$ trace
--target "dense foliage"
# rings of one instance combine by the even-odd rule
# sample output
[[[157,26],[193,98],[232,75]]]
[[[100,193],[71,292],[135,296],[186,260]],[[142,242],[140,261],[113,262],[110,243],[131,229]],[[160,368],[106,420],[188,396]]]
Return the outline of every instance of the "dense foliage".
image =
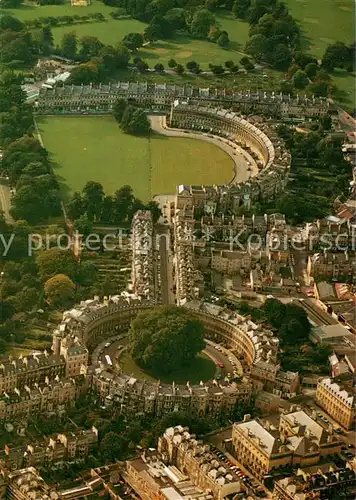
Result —
[[[133,216],[137,210],[144,209],[151,210],[154,222],[156,222],[161,214],[161,212],[156,202],[150,201],[145,205],[142,201],[135,197],[132,188],[126,184],[115,192],[113,196],[109,195],[105,195],[104,190],[101,184],[90,180],[83,189],[82,193],[75,192],[67,208],[69,217],[76,221],[85,215],[91,221],[107,224],[112,223],[121,227],[126,227],[130,225]]]
[[[141,312],[132,323],[130,329],[131,351],[132,357],[140,366],[157,374],[165,374],[179,369],[191,363],[199,352],[204,348],[204,329],[201,323],[190,316],[189,312],[184,309],[175,307],[162,307],[146,312]]]
[[[286,144],[292,155],[292,174],[293,178],[288,187],[289,192],[277,199],[277,209],[286,215],[289,221],[294,224],[313,220],[324,217],[330,210],[330,204],[339,196],[347,192],[349,188],[349,183],[352,176],[352,165],[344,159],[342,148],[342,139],[329,135],[329,130],[331,126],[330,117],[323,118],[304,134],[281,124],[277,129],[280,136],[285,140]]]
[[[120,125],[121,129],[125,132],[133,134],[141,135],[145,135],[149,133],[150,129],[150,124],[146,113],[143,109],[130,105],[123,99],[119,99],[114,108],[113,113],[115,118]]]

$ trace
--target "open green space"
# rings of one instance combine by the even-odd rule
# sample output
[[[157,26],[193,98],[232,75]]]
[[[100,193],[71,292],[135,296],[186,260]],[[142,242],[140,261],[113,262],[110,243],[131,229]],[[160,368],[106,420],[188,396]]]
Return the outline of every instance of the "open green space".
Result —
[[[321,59],[328,45],[341,41],[349,44],[355,39],[354,26],[354,20],[355,6],[353,0],[286,0],[293,16],[300,24],[303,34],[304,49]],[[355,106],[355,73],[351,74],[341,70],[336,70],[333,75],[338,90],[335,95],[335,99],[343,105],[351,108]]]
[[[289,6],[292,16],[299,22],[303,32],[305,48],[311,53],[319,57],[323,55],[328,45],[340,41],[347,43],[351,43],[354,38],[354,0],[286,0],[286,4]]]
[[[202,381],[207,381],[213,378],[215,374],[216,367],[212,360],[204,354],[199,354],[192,364],[184,367],[180,370],[175,371],[166,376],[160,376],[160,381],[164,383],[170,383],[174,382],[178,384],[184,384],[188,381],[192,384],[198,384]],[[147,380],[157,380],[157,378],[151,373],[142,370],[134,361],[128,353],[124,353],[120,358],[120,365],[125,373],[130,374],[138,378],[143,378]]]
[[[153,135],[149,138],[124,134],[112,117],[41,117],[37,119],[39,128],[45,147],[49,150],[60,185],[65,200],[75,191],[81,190],[88,180],[100,181],[107,193],[112,193],[126,183],[132,186],[136,196],[147,202],[153,195],[173,193],[178,184],[219,184],[228,182],[232,179],[234,165],[232,159],[223,151],[216,146],[196,139],[176,138]]]

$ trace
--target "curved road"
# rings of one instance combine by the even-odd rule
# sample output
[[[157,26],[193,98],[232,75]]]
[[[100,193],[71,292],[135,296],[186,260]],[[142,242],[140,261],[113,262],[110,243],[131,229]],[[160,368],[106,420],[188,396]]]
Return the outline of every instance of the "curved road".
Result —
[[[241,365],[229,351],[225,349],[221,352],[215,348],[215,344],[208,340],[204,352],[216,365],[223,364],[222,368],[216,366],[216,374],[220,374],[221,376],[225,376],[230,373],[233,376],[235,370],[241,377],[243,374]],[[109,339],[107,339],[100,344],[94,351],[92,357],[92,363],[96,364],[99,360],[105,363],[105,355],[109,355],[114,364],[117,360],[118,351],[123,347],[127,345],[129,340],[127,334],[122,334],[121,338],[117,338],[112,337],[113,341],[109,347],[105,348],[105,343],[109,341]],[[236,367],[234,367],[228,357],[230,354],[236,363]]]
[[[234,162],[235,168],[235,175],[229,184],[235,184],[247,181],[250,177],[255,175],[258,173],[258,169],[253,158],[236,145],[234,148],[228,140],[214,136],[210,137],[201,133],[179,130],[181,129],[168,128],[166,124],[166,117],[162,115],[149,115],[151,129],[155,132],[166,136],[186,138],[191,138],[214,144],[228,154]],[[251,172],[248,171],[248,166],[247,161],[251,162]]]

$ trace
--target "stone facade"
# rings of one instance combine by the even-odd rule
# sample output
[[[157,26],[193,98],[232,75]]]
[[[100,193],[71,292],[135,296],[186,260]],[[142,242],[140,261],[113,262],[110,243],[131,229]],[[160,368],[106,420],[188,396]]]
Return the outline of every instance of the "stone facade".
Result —
[[[297,466],[305,466],[317,464],[322,456],[337,454],[341,449],[341,442],[333,430],[327,429],[317,423],[303,411],[298,411],[281,415],[278,428],[268,422],[253,420],[233,425],[232,442],[235,456],[253,475],[261,480],[272,470],[282,466],[290,465]]]
[[[323,98],[292,97],[287,95],[263,92],[256,92],[244,91],[236,92],[228,89],[200,88],[189,85],[184,85],[124,82],[106,85],[59,86],[52,88],[41,88],[35,110],[39,113],[48,114],[59,112],[77,114],[86,113],[107,113],[112,111],[117,99],[123,98],[143,106],[159,110],[168,110],[175,99],[188,99],[191,104],[206,104],[217,107],[225,107],[232,108],[244,114],[263,114],[282,118],[295,117],[314,117],[325,116],[329,111],[329,102]]]
[[[356,396],[354,383],[350,382],[346,385],[332,381],[329,377],[318,382],[316,396],[316,403],[320,406],[338,423],[345,429],[350,430],[356,427]]]

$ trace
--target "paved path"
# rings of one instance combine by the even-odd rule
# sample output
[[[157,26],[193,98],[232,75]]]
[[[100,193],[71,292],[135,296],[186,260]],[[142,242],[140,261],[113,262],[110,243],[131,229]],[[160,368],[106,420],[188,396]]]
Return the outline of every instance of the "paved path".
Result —
[[[3,211],[5,220],[8,224],[12,224],[15,222],[10,214],[11,202],[11,197],[10,188],[9,186],[4,184],[0,184],[0,207],[1,211]]]
[[[232,142],[209,133],[209,136],[202,133],[188,131],[186,132],[180,129],[168,128],[166,124],[166,117],[161,115],[150,115],[149,117],[151,125],[153,131],[162,135],[176,137],[189,138],[198,139],[215,145],[227,153],[233,160],[235,167],[235,174],[230,183],[235,184],[247,181],[250,177],[256,175],[259,171],[253,158],[236,145],[232,146]],[[251,164],[251,171],[248,171],[249,166],[247,162],[248,160]]]

